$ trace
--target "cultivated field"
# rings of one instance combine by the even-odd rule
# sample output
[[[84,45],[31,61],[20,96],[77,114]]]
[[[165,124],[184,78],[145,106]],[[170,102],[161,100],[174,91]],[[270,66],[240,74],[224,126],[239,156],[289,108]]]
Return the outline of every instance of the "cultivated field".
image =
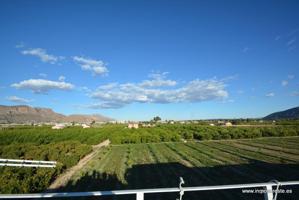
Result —
[[[68,183],[54,187],[56,191],[81,191],[168,187],[177,187],[180,175],[184,178],[187,186],[191,186],[265,182],[275,179],[283,181],[299,180],[299,126],[243,127],[213,127],[197,125],[163,125],[151,128],[128,129],[121,125],[107,125],[102,127],[86,129],[72,127],[61,130],[53,130],[49,127],[30,127],[6,128],[0,131],[0,158],[6,158],[48,160],[58,161],[58,166],[54,169],[0,167],[0,193],[29,193],[46,191],[58,176],[62,175],[71,169],[79,169],[73,175]],[[186,193],[183,199],[262,199],[262,195],[255,196],[247,194],[242,194],[240,190],[232,191],[200,192]],[[144,197],[148,199],[176,199],[179,194],[168,194],[166,195]],[[280,198],[287,199],[299,198],[298,189],[293,188],[293,193],[291,197],[287,195],[279,194]],[[104,148],[94,148],[108,138],[112,144]],[[86,159],[86,155],[92,155],[82,167],[72,167],[78,165],[79,160]]]
[[[80,191],[123,189],[169,187],[178,187],[178,177],[183,176],[187,186],[230,184],[258,182],[266,182],[275,179],[282,181],[299,180],[299,137],[293,137],[291,138],[269,138],[249,140],[216,141],[178,143],[115,145],[102,149],[94,159],[82,170],[75,174],[72,181],[65,187],[60,190],[65,191]],[[204,199],[263,199],[262,195],[254,196],[246,194],[242,194],[240,189],[232,191],[227,191],[187,193],[183,199],[197,199],[204,197]],[[147,197],[150,199],[175,199],[179,194],[170,194]],[[297,197],[299,191],[294,189],[292,198]],[[288,199],[289,195],[280,195],[280,199]]]

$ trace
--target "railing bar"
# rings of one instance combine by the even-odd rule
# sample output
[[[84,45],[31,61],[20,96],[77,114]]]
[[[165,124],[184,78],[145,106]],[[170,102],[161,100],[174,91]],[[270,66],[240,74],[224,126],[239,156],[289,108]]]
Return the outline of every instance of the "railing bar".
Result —
[[[104,191],[84,192],[80,192],[58,193],[45,193],[23,194],[6,194],[0,195],[0,199],[24,198],[42,198],[63,197],[74,197],[93,196],[97,196],[118,195],[133,194],[142,193],[146,194],[147,193],[161,193],[174,192],[178,192],[181,190],[178,188],[158,188],[154,189],[146,189],[126,190]],[[277,184],[278,183],[267,182],[265,183],[257,183],[247,184],[225,185],[209,186],[187,187],[183,187],[184,191],[192,191],[213,190],[229,189],[248,188],[260,187],[271,186],[276,186]],[[290,181],[286,182],[280,182],[281,187],[282,186],[291,185],[299,185],[299,181]]]
[[[41,167],[50,168],[54,168],[57,166],[55,165],[38,164],[23,164],[7,163],[0,163],[0,166],[4,166],[19,167]]]
[[[245,184],[227,185],[209,186],[190,187],[184,187],[184,191],[192,191],[209,190],[216,190],[227,189],[250,188],[259,187],[272,186],[276,186],[277,184],[278,183],[266,182],[264,183],[259,183]],[[289,181],[287,182],[282,182],[279,184],[283,186],[292,185],[299,185],[299,181]]]
[[[0,159],[0,162],[11,162],[26,163],[38,163],[53,164],[57,164],[57,162],[55,161],[46,161],[32,160],[28,160],[12,159]]]

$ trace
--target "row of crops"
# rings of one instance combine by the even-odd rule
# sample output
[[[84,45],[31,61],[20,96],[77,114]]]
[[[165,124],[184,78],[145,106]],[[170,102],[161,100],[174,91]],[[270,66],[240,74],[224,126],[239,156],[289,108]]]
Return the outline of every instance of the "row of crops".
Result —
[[[80,191],[101,190],[122,189],[145,188],[174,187],[178,187],[178,179],[181,175],[185,180],[187,186],[231,184],[259,182],[266,182],[275,179],[282,181],[299,180],[299,137],[292,137],[288,138],[268,138],[248,140],[220,141],[192,142],[183,143],[143,144],[114,145],[99,152],[96,158],[88,163],[88,166],[74,176],[73,179],[62,191]],[[240,189],[231,191],[201,192],[186,193],[183,199],[263,199],[262,195],[255,196],[247,194],[242,194]],[[293,195],[280,194],[280,199],[295,199],[299,197],[298,188],[293,188]],[[168,194],[149,197],[147,199],[175,199],[179,194]]]
[[[60,130],[53,130],[49,127],[32,127],[28,126],[0,129],[0,158],[46,160],[54,160],[59,162],[58,167],[53,169],[14,168],[0,167],[0,193],[23,193],[44,191],[57,176],[75,164],[88,153],[92,151],[92,146],[109,138],[114,146],[101,150],[96,161],[91,163],[86,172],[93,173],[95,177],[105,177],[91,180],[89,175],[80,174],[80,181],[86,181],[85,188],[90,188],[94,184],[89,184],[90,181],[96,183],[100,180],[105,180],[102,189],[130,188],[155,187],[157,183],[164,187],[177,186],[177,178],[168,180],[164,178],[164,168],[177,169],[185,173],[184,177],[190,177],[189,183],[199,183],[194,174],[188,173],[190,168],[198,173],[197,167],[201,169],[225,165],[234,165],[263,164],[272,159],[271,163],[289,164],[290,159],[297,158],[298,154],[296,147],[298,140],[293,137],[282,139],[287,143],[281,143],[279,138],[274,138],[262,140],[257,140],[249,145],[243,143],[247,140],[238,141],[238,143],[226,141],[223,145],[221,139],[254,138],[268,136],[295,136],[299,134],[299,128],[295,126],[236,127],[214,127],[198,125],[165,125],[161,124],[151,128],[128,129],[123,125],[108,125],[98,128],[83,129],[76,127],[71,127]],[[218,142],[194,143],[190,141],[215,139]],[[209,183],[207,175],[202,175],[201,179],[205,185]],[[280,156],[274,155],[272,157],[267,154],[280,152]],[[137,175],[138,173],[147,178],[140,180]],[[187,144],[179,143],[183,140],[189,140]],[[139,169],[141,165],[148,170]],[[167,173],[172,172],[166,169]],[[81,177],[86,175],[85,179]]]

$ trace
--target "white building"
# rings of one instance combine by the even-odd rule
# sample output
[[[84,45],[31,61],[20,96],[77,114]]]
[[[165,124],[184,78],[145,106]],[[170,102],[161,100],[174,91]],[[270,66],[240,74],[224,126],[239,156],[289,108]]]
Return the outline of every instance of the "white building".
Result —
[[[61,129],[65,128],[65,125],[63,124],[57,124],[54,126],[52,126],[52,129]]]
[[[227,122],[226,121],[225,126],[232,126],[232,123],[231,122]]]
[[[82,124],[82,128],[85,129],[86,128],[90,128],[90,125]]]
[[[139,124],[137,123],[130,123],[128,124],[128,128],[131,128],[129,129],[134,128],[138,129],[139,128]]]

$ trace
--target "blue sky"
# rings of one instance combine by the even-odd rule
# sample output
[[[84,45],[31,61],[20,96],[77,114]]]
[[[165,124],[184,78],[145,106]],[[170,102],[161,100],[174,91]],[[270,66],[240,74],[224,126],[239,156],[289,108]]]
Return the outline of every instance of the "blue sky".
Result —
[[[28,1],[0,1],[0,74],[0,104],[5,105],[25,104],[37,107],[48,107],[63,114],[82,113],[88,114],[97,113],[118,119],[147,120],[157,115],[165,119],[197,119],[218,118],[261,117],[272,112],[298,106],[299,102],[299,1],[154,1],[82,1],[43,1]]]

